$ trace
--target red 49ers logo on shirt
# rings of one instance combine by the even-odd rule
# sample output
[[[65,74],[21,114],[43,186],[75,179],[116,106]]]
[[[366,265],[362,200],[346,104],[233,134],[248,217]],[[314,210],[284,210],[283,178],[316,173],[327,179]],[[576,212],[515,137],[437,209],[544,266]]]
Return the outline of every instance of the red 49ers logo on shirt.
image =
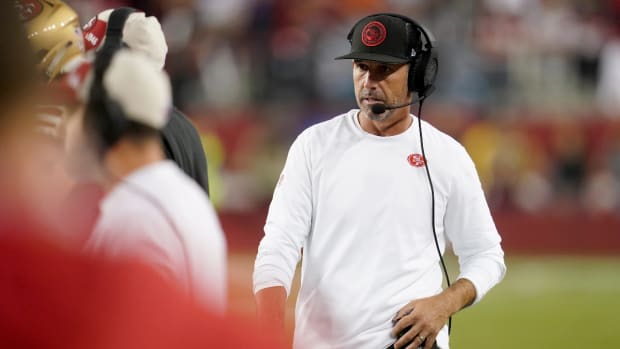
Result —
[[[37,0],[13,0],[14,7],[17,11],[20,20],[24,22],[30,21],[37,16],[42,12],[43,8],[42,4]]]
[[[421,167],[425,166],[426,162],[425,158],[421,155],[423,154],[414,153],[416,154],[410,154],[407,158],[408,161],[411,166],[417,167]]]

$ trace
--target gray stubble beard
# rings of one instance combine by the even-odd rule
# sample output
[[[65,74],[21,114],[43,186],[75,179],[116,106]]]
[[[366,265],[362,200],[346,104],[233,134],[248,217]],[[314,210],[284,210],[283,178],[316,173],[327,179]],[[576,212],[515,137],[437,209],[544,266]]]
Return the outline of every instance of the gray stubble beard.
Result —
[[[374,114],[371,109],[371,107],[365,107],[363,110],[364,114],[366,118],[372,121],[381,121],[385,120],[389,117],[392,112],[391,110],[387,110],[384,112],[380,114]]]

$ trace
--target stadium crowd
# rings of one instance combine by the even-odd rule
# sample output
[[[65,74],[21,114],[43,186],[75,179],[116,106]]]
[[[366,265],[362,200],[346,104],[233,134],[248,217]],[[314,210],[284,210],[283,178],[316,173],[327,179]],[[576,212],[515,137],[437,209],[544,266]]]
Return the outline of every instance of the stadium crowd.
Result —
[[[475,161],[494,209],[514,209],[532,212],[548,209],[570,211],[585,207],[596,212],[618,212],[620,205],[620,87],[614,83],[620,73],[619,1],[540,0],[416,1],[381,0],[371,1],[186,0],[166,1],[117,1],[118,5],[130,5],[156,15],[161,21],[170,49],[166,66],[172,80],[176,104],[193,118],[202,131],[209,160],[213,199],[221,210],[243,212],[264,206],[269,200],[288,145],[301,129],[326,118],[341,107],[354,105],[348,64],[332,60],[333,53],[347,49],[343,38],[355,18],[362,14],[385,8],[417,18],[437,36],[441,68],[437,91],[422,116],[442,126],[451,135],[464,142]],[[70,0],[82,18],[89,18],[110,2]]]

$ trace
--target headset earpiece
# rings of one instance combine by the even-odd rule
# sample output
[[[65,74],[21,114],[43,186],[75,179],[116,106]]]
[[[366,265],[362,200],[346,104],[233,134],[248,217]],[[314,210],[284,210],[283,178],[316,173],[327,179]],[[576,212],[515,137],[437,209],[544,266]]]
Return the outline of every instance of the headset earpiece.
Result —
[[[436,79],[438,63],[437,56],[435,50],[421,50],[412,60],[410,67],[409,78],[409,91],[417,92],[420,98],[424,98],[434,91],[434,83]]]
[[[397,17],[405,21],[406,30],[407,36],[407,41],[409,49],[410,59],[409,57],[410,63],[408,77],[408,91],[417,91],[419,72],[422,66],[421,61],[422,61],[421,52],[419,45],[415,45],[419,47],[414,47],[414,43],[419,41],[418,37],[415,35],[419,32],[414,28],[414,24],[402,17],[399,16]]]
[[[408,80],[408,91],[417,93],[420,99],[424,99],[434,91],[434,84],[437,75],[438,59],[434,44],[429,33],[423,27],[413,20],[405,16],[394,14],[387,14],[401,19],[406,23],[406,27],[408,44],[411,53]]]

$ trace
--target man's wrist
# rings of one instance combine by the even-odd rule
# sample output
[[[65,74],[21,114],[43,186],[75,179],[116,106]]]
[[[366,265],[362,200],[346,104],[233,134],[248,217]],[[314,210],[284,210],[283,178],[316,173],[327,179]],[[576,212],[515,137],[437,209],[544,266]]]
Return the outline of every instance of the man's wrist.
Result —
[[[472,282],[469,280],[463,278],[455,281],[448,289],[444,290],[445,295],[448,299],[449,308],[450,316],[456,313],[462,309],[470,305],[475,301],[476,295],[476,290]]]

